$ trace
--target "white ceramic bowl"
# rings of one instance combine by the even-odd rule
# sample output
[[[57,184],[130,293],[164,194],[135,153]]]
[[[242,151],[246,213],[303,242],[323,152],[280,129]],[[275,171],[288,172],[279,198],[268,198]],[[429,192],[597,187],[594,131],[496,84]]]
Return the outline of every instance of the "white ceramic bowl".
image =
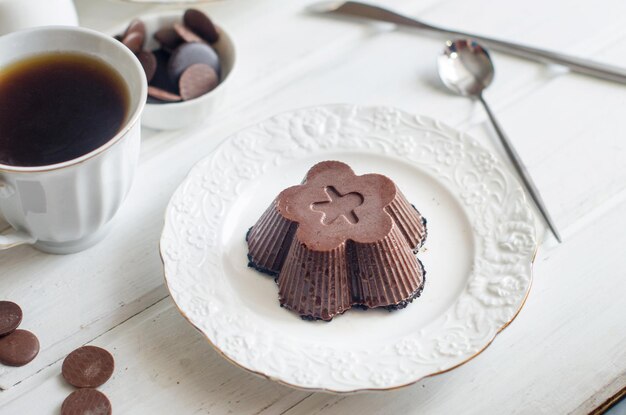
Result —
[[[235,65],[235,46],[230,36],[220,27],[215,25],[220,36],[219,40],[212,46],[219,55],[221,63],[221,76],[220,83],[215,89],[204,95],[192,100],[173,103],[147,103],[143,114],[142,125],[153,129],[170,130],[184,128],[202,121],[219,108],[219,104],[224,98],[228,80],[232,77],[232,73]],[[153,38],[153,34],[158,30],[166,26],[171,26],[177,22],[182,22],[183,10],[179,11],[148,15],[138,17],[146,24],[147,36],[145,49],[150,50],[156,49],[159,45]],[[123,32],[126,28],[123,27],[114,34]]]

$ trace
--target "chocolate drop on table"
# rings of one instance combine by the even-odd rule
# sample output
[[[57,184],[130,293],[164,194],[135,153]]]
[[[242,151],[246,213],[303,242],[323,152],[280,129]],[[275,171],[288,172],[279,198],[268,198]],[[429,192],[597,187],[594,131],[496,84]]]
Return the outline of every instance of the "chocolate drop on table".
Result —
[[[108,398],[102,393],[95,389],[86,388],[77,390],[70,394],[64,401],[61,408],[61,415],[112,415],[112,407]]]
[[[155,74],[157,67],[157,60],[155,56],[152,52],[146,51],[142,51],[137,54],[138,61],[139,60],[143,68],[146,75],[147,81],[150,82],[153,78]]]
[[[110,378],[114,370],[114,360],[112,355],[104,349],[94,346],[83,346],[70,353],[65,359],[62,366],[62,374],[66,381],[75,387],[84,388],[94,388],[102,385]]]
[[[214,25],[208,16],[202,12],[195,9],[189,9],[184,12],[183,20],[184,24],[194,32],[208,42],[213,43],[219,40],[219,35]]]
[[[168,75],[173,82],[178,82],[183,72],[189,67],[194,64],[201,63],[206,64],[214,69],[218,76],[220,75],[220,66],[219,57],[212,47],[206,44],[193,42],[195,43],[186,43],[178,47],[172,54],[168,63]]]
[[[133,53],[138,53],[142,50],[145,38],[145,36],[139,32],[130,32],[123,37],[122,43],[128,47]]]
[[[209,92],[215,88],[219,83],[219,79],[215,71],[209,66],[205,64],[194,64],[187,68],[180,77],[179,86],[180,94],[183,100],[188,100],[196,98]]]
[[[0,301],[0,336],[4,336],[9,334],[14,331],[18,327],[22,320],[23,313],[19,305],[9,301]]]
[[[188,43],[192,42],[196,42],[205,43],[205,41],[186,26],[179,23],[175,23],[173,27],[178,36]]]
[[[33,333],[25,330],[18,329],[11,333],[0,338],[0,363],[10,366],[22,366],[32,361],[38,354],[40,346],[38,339]]]

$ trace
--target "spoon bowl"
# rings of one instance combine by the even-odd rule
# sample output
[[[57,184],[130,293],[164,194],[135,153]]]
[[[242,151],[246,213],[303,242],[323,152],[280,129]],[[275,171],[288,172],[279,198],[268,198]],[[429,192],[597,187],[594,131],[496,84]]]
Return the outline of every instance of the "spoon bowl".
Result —
[[[493,80],[495,71],[494,67],[488,52],[474,41],[466,39],[447,41],[445,49],[438,59],[439,76],[446,87],[459,95],[476,97],[481,94],[483,90],[489,86]]]

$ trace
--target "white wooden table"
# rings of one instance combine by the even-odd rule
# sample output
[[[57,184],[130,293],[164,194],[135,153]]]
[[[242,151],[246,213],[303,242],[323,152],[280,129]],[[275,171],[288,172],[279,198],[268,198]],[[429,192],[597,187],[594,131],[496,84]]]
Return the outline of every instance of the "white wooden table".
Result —
[[[294,390],[251,375],[223,360],[176,310],[166,291],[157,249],[166,201],[194,163],[209,153],[230,134],[279,111],[316,104],[341,102],[391,105],[440,119],[469,133],[504,157],[479,105],[447,93],[437,80],[435,59],[443,43],[413,32],[393,30],[387,26],[313,17],[302,12],[306,1],[231,0],[202,7],[234,36],[238,50],[237,72],[231,81],[229,99],[215,116],[198,127],[174,132],[144,131],[140,165],[134,186],[108,238],[91,250],[68,256],[52,256],[25,246],[0,253],[0,297],[20,303],[26,312],[22,326],[38,334],[43,349],[33,363],[21,368],[0,367],[0,414],[58,414],[61,402],[72,390],[60,376],[61,361],[70,351],[87,343],[103,346],[113,353],[118,367],[112,379],[101,388],[111,399],[116,414],[324,414],[589,413],[626,392],[626,204],[626,87],[555,71],[547,67],[493,53],[498,76],[486,95],[535,179],[565,240],[558,246],[548,234],[539,249],[532,291],[522,312],[483,354],[457,369],[394,392],[339,396]],[[615,0],[593,3],[583,0],[505,2],[489,0],[395,0],[385,4],[443,25],[541,46],[626,66],[626,2]],[[105,31],[155,7],[97,0],[76,0],[82,24]],[[542,236],[544,225],[536,219]]]

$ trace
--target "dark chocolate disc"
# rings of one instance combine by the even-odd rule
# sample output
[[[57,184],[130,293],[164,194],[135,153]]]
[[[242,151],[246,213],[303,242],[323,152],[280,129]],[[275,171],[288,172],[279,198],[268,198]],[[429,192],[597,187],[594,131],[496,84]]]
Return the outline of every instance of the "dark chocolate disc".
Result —
[[[183,40],[174,29],[173,27],[165,27],[155,32],[153,36],[156,41],[160,44],[162,48],[172,51],[182,43],[183,43]]]
[[[122,41],[133,53],[138,53],[142,50],[144,42],[145,36],[139,32],[131,32],[125,35]]]
[[[189,9],[184,12],[183,20],[184,24],[194,32],[208,42],[213,43],[219,39],[219,35],[214,25],[208,16],[199,10],[193,9]]]
[[[18,329],[9,334],[0,338],[0,363],[10,366],[22,366],[32,361],[38,354],[40,346],[38,339],[33,333],[25,330]]]
[[[62,366],[62,374],[66,381],[72,385],[81,388],[95,388],[105,383],[111,376],[114,370],[114,360],[112,355],[104,349],[94,346],[83,346],[70,353],[65,359]]]
[[[135,32],[139,33],[141,36],[145,38],[146,34],[146,29],[145,25],[141,20],[137,19],[133,19],[129,24],[123,36],[124,37],[125,37],[129,34]]]
[[[77,390],[70,394],[64,401],[61,408],[61,415],[112,415],[112,407],[108,398],[102,393],[95,389],[86,388]]]
[[[148,86],[148,96],[162,102],[177,102],[182,100],[181,96],[177,94],[169,92],[160,88],[153,86]]]
[[[14,331],[18,327],[22,320],[22,311],[18,304],[8,301],[0,301],[0,336],[6,335]]]
[[[207,93],[214,89],[219,83],[219,79],[215,71],[209,66],[205,64],[194,64],[187,68],[180,77],[179,86],[180,94],[183,100],[191,100]]]
[[[137,57],[141,64],[143,68],[146,75],[147,81],[150,82],[154,76],[157,68],[157,60],[155,56],[152,52],[146,51],[142,51],[137,54]]]
[[[182,24],[178,23],[174,23],[174,29],[178,35],[186,42],[200,42],[204,43],[205,41],[190,29]]]
[[[212,47],[204,43],[185,43],[178,47],[172,54],[168,63],[168,75],[173,82],[177,82],[184,71],[193,64],[201,63],[206,64],[214,69],[218,76],[220,75],[220,66],[219,57]]]

